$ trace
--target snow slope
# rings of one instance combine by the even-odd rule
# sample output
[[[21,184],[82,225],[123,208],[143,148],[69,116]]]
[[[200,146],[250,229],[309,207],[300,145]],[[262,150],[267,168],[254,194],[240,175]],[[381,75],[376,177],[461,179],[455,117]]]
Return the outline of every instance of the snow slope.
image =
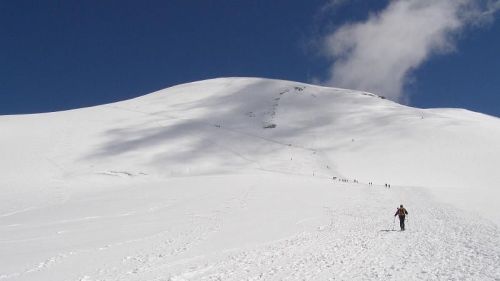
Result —
[[[53,113],[0,117],[1,136],[0,141],[0,280],[374,280],[400,280],[404,278],[426,280],[500,280],[500,242],[499,235],[500,213],[495,201],[500,195],[500,176],[496,169],[500,163],[500,119],[460,109],[420,109],[403,106],[368,93],[314,86],[296,82],[249,78],[223,78],[180,85],[131,100],[89,108]],[[400,203],[407,205],[410,213],[407,233],[394,232],[393,212]]]

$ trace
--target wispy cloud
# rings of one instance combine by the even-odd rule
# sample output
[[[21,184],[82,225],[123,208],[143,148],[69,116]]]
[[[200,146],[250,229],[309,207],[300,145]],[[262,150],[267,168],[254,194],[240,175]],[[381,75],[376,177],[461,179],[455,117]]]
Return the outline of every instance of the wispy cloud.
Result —
[[[471,27],[479,27],[492,21],[495,14],[500,8],[500,0],[395,0],[390,2],[386,8],[380,12],[371,16],[364,22],[350,23],[343,25],[324,38],[323,51],[332,61],[329,76],[325,84],[341,87],[370,91],[398,101],[406,100],[403,90],[411,72],[433,55],[453,51],[455,47],[455,42],[459,34]],[[333,5],[343,2],[332,1]]]
[[[326,13],[330,11],[334,11],[338,8],[346,4],[352,0],[330,0],[321,8],[320,13],[321,14]]]

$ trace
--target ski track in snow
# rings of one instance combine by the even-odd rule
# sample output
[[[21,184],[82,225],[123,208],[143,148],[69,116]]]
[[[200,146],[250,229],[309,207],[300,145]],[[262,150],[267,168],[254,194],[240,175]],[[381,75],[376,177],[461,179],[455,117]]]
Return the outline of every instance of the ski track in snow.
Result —
[[[178,224],[160,233],[134,239],[116,242],[89,249],[80,249],[58,254],[38,263],[24,271],[6,274],[0,274],[0,280],[33,280],[35,274],[53,270],[58,271],[58,266],[75,264],[91,259],[96,256],[106,256],[108,251],[115,258],[116,252],[125,253],[119,260],[106,264],[106,267],[98,267],[92,274],[84,276],[76,280],[130,280],[144,272],[153,271],[156,267],[163,268],[165,263],[170,264],[187,251],[206,239],[212,233],[216,233],[222,224],[221,217],[222,212],[236,208],[245,208],[246,202],[251,191],[251,187],[245,192],[226,201],[209,213],[189,213],[189,220],[182,224]],[[44,225],[53,225],[105,218],[131,216],[135,213],[128,213],[113,216],[101,217],[88,217],[77,219],[60,221]],[[148,208],[148,212],[156,212],[172,205]],[[95,278],[91,276],[100,276]]]
[[[500,280],[500,254],[499,231],[495,225],[447,205],[441,205],[430,199],[428,194],[414,189],[369,187],[369,192],[361,198],[352,198],[349,208],[337,208],[333,206],[323,206],[324,214],[329,220],[329,224],[317,225],[314,231],[300,232],[293,236],[251,247],[232,249],[227,249],[213,256],[184,256],[186,252],[219,231],[224,222],[224,213],[238,209],[245,208],[251,189],[222,203],[210,213],[191,214],[191,220],[179,229],[172,229],[150,236],[111,244],[96,248],[70,252],[53,257],[22,273],[2,275],[0,279],[11,280],[30,280],[30,274],[45,271],[62,264],[91,258],[96,255],[106,255],[106,251],[122,253],[122,257],[102,265],[82,276],[78,280],[94,281],[101,280],[266,280],[489,280]],[[391,214],[372,216],[385,210],[387,205],[393,203],[395,198],[404,198],[410,213],[407,223],[407,232],[398,231],[398,221],[390,219]],[[297,224],[314,221],[314,217],[297,220]]]
[[[33,210],[34,209],[36,208],[34,207],[31,207],[23,209],[10,212],[2,214],[0,214],[0,218],[5,217],[11,216],[17,214]]]
[[[183,264],[192,260],[197,260],[201,257],[194,257],[184,258],[180,256],[201,242],[207,239],[210,234],[217,233],[223,223],[221,215],[225,212],[234,210],[236,208],[245,208],[252,189],[250,187],[247,191],[226,201],[216,208],[209,214],[191,214],[192,220],[186,230],[181,233],[175,232],[175,238],[167,233],[156,236],[154,241],[148,241],[155,246],[141,250],[123,258],[121,262],[109,267],[100,269],[96,271],[96,278],[89,275],[82,277],[82,280],[143,280],[144,276],[159,270],[162,272],[167,269],[177,264]],[[155,250],[148,250],[150,248]]]
[[[120,271],[116,272],[116,266],[111,266],[107,268],[102,268],[98,270],[98,275],[108,275],[109,271],[116,280],[121,280],[130,274],[135,274],[151,266],[155,261],[160,260],[165,257],[174,257],[186,251],[198,242],[204,240],[207,234],[216,230],[219,224],[217,214],[211,216],[192,215],[192,220],[188,223],[187,229],[183,231],[175,230],[176,231],[169,230],[149,236],[107,244],[100,247],[89,249],[81,249],[59,254],[49,258],[22,272],[13,273],[0,275],[0,280],[5,279],[10,280],[13,278],[26,278],[30,279],[31,274],[48,270],[63,263],[72,263],[71,257],[80,260],[92,259],[92,257],[106,255],[105,251],[112,251],[116,250],[121,251],[139,245],[153,245],[141,250],[133,256],[128,255],[123,257]]]
[[[421,195],[409,201],[412,206],[419,206],[411,211],[416,216],[410,215],[406,232],[398,231],[399,226],[388,224],[386,218],[376,218],[364,213],[381,207],[374,198],[369,205],[360,206],[358,214],[355,210],[336,210],[329,207],[324,207],[331,219],[331,224],[319,228],[316,233],[305,233],[255,249],[238,251],[217,262],[198,266],[166,279],[162,277],[153,280],[406,280],[500,280],[500,256],[499,231],[495,226],[479,218],[464,214],[450,206],[438,206]]]

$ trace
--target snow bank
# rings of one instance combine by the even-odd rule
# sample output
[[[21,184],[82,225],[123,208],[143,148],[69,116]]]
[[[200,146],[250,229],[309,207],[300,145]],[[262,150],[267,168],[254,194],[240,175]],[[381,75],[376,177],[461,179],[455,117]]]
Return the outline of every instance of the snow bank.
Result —
[[[332,274],[340,279],[359,280],[438,279],[499,278],[498,228],[500,215],[496,202],[500,195],[500,174],[495,171],[500,164],[500,119],[460,109],[421,109],[404,106],[369,93],[315,86],[297,82],[250,78],[221,78],[176,86],[131,100],[89,108],[36,115],[0,116],[2,135],[0,139],[0,234],[0,280],[161,280],[169,276],[172,280],[213,278],[239,280],[252,276],[263,279],[326,279]],[[408,259],[419,266],[411,267],[388,255],[398,255],[406,238],[392,237],[392,212],[399,203],[409,203],[416,237],[412,245],[418,251]],[[442,254],[451,253],[441,271],[435,265]],[[469,248],[476,249],[475,255],[465,257]],[[441,240],[444,234],[456,247]],[[400,246],[390,246],[394,238]],[[80,267],[84,259],[93,261]],[[386,249],[387,255],[375,256]],[[372,268],[364,268],[369,259]],[[487,261],[475,264],[472,259]],[[457,267],[468,268],[459,272]]]
[[[55,113],[19,116],[1,116],[0,123],[3,131],[9,133],[2,135],[0,168],[2,172],[2,193],[12,194],[13,201],[22,192],[37,192],[76,180],[104,181],[114,177],[170,177],[228,173],[243,173],[261,170],[329,177],[341,177],[382,184],[431,187],[448,199],[462,203],[471,202],[471,207],[500,222],[500,213],[491,208],[500,194],[500,174],[495,171],[500,163],[500,122],[498,118],[459,109],[420,109],[403,106],[368,93],[321,87],[294,82],[251,78],[222,78],[180,85],[127,101],[90,108]],[[1,206],[8,211],[13,206]]]

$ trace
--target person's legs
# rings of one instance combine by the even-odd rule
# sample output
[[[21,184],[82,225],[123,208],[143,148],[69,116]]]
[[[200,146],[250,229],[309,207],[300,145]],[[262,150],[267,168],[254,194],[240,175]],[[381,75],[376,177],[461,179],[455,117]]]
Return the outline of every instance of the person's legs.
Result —
[[[400,223],[400,227],[403,232],[405,229],[405,223],[404,225],[405,216],[399,216]]]

